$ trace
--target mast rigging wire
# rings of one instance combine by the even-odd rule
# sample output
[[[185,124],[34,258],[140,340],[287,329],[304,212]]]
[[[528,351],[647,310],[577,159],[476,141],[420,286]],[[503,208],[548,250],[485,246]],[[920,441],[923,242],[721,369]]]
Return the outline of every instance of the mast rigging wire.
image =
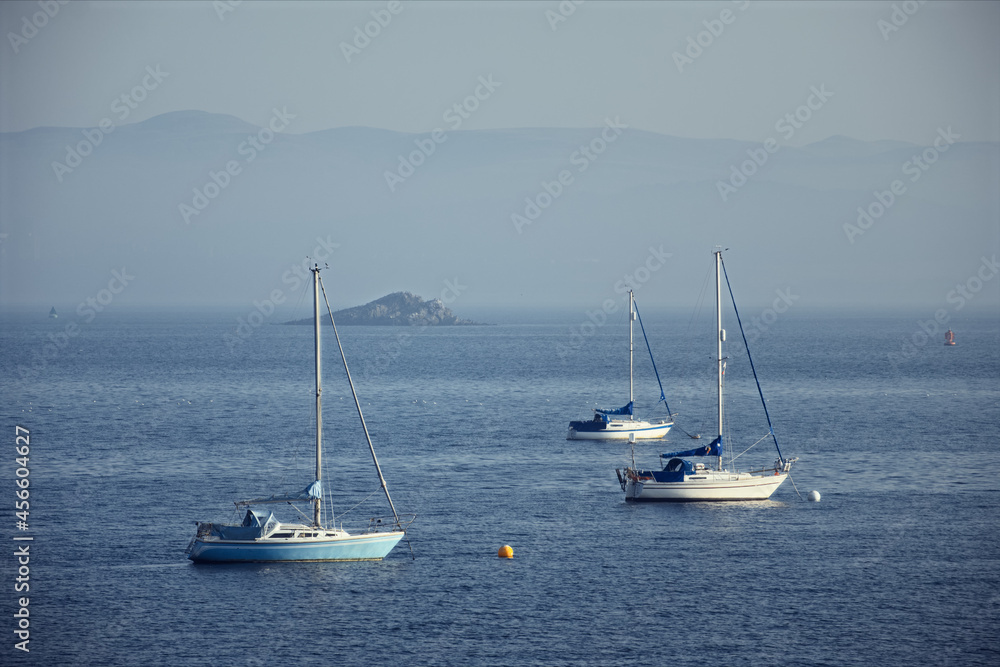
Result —
[[[387,486],[378,461],[362,411],[359,399],[355,390],[346,359],[333,316],[321,276],[319,282],[328,311],[337,343],[355,403],[370,450],[382,488],[388,501],[398,529],[403,530],[397,513],[388,491]]]

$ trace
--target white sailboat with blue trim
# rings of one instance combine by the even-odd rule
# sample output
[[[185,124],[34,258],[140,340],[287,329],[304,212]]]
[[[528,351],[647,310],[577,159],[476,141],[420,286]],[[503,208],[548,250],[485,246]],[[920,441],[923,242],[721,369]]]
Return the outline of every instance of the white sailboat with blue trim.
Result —
[[[633,292],[629,289],[629,402],[624,407],[613,409],[594,409],[594,417],[590,420],[570,422],[567,439],[574,440],[616,440],[639,439],[658,439],[664,437],[673,425],[666,399],[644,329],[635,304]],[[660,401],[666,406],[668,417],[654,420],[642,420],[634,417],[633,376],[633,323],[637,319],[639,322],[660,388]]]
[[[713,501],[766,500],[789,476],[791,465],[798,458],[784,458],[778,445],[753,363],[747,347],[748,357],[770,430],[758,443],[770,436],[777,450],[778,457],[773,466],[742,472],[734,468],[730,470],[723,467],[724,443],[723,438],[724,424],[723,390],[725,362],[722,345],[725,340],[725,331],[722,327],[721,278],[725,271],[721,249],[714,251],[716,266],[717,381],[718,436],[708,445],[694,449],[660,454],[662,469],[658,470],[637,468],[634,459],[634,448],[632,465],[615,471],[627,501]],[[714,469],[702,463],[693,463],[687,458],[714,457],[717,461]],[[726,280],[741,333],[744,333],[727,275]],[[730,466],[734,465],[735,458],[730,451]]]
[[[223,524],[197,521],[197,531],[187,550],[189,559],[199,563],[305,561],[358,561],[383,559],[405,535],[407,528],[415,517],[411,515],[401,518],[392,502],[360,406],[321,279],[319,266],[315,265],[311,270],[313,274],[314,307],[316,442],[315,480],[300,492],[236,501],[237,513],[244,513],[240,524]],[[329,520],[323,520],[321,373],[319,295],[322,290],[362,427],[366,436],[380,484],[393,515],[391,519],[372,518],[362,532],[350,533],[337,526],[331,510]],[[293,505],[304,503],[312,506],[312,518],[310,522],[286,523],[277,520],[273,513],[259,507],[278,503]],[[309,516],[299,511],[308,520]]]

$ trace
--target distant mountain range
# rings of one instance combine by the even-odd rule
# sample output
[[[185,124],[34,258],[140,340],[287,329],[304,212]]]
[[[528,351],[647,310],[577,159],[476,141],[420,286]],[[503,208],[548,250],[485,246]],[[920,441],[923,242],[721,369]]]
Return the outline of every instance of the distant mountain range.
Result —
[[[426,300],[409,292],[396,292],[380,298],[367,304],[334,312],[334,319],[338,324],[347,325],[398,326],[440,326],[473,325],[479,324],[456,317],[449,308],[445,307],[440,299]],[[311,325],[315,322],[312,317],[285,323],[296,325]]]
[[[643,304],[684,305],[698,296],[714,244],[731,247],[731,268],[740,272],[742,290],[759,310],[771,302],[776,289],[791,288],[802,306],[899,304],[911,299],[943,308],[945,295],[998,249],[1000,144],[964,141],[962,127],[928,126],[924,145],[835,137],[799,147],[785,142],[785,136],[763,127],[760,141],[680,138],[624,127],[629,119],[595,119],[595,127],[452,130],[412,134],[356,126],[296,134],[295,109],[263,109],[256,125],[228,115],[191,111],[170,112],[135,124],[116,125],[114,115],[90,128],[43,127],[0,135],[0,302],[44,305],[69,315],[87,298],[158,305],[233,304],[249,310],[278,292],[287,304],[309,281],[305,256],[329,263],[328,284],[337,283],[334,308],[371,299],[405,284],[418,294],[440,295],[447,282],[464,286],[450,306],[566,306],[589,312],[613,296],[620,281],[641,288]],[[121,293],[106,290],[114,271],[135,277]],[[993,281],[975,303],[997,296]]]

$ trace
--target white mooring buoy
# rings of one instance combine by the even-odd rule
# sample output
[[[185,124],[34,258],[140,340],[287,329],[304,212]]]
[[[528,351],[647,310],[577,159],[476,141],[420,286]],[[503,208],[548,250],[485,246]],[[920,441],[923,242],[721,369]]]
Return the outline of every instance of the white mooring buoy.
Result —
[[[819,502],[821,498],[821,494],[815,490],[811,490],[807,496],[808,500],[812,502]]]

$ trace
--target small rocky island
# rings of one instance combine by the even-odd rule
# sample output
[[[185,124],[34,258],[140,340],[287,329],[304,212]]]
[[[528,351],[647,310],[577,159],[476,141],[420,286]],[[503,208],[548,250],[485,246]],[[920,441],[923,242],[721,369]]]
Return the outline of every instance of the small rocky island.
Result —
[[[396,292],[380,298],[367,304],[334,312],[334,318],[338,325],[399,326],[467,326],[480,324],[475,322],[458,318],[438,299],[427,301],[409,292]],[[313,318],[289,321],[285,324],[306,325],[313,325]]]

